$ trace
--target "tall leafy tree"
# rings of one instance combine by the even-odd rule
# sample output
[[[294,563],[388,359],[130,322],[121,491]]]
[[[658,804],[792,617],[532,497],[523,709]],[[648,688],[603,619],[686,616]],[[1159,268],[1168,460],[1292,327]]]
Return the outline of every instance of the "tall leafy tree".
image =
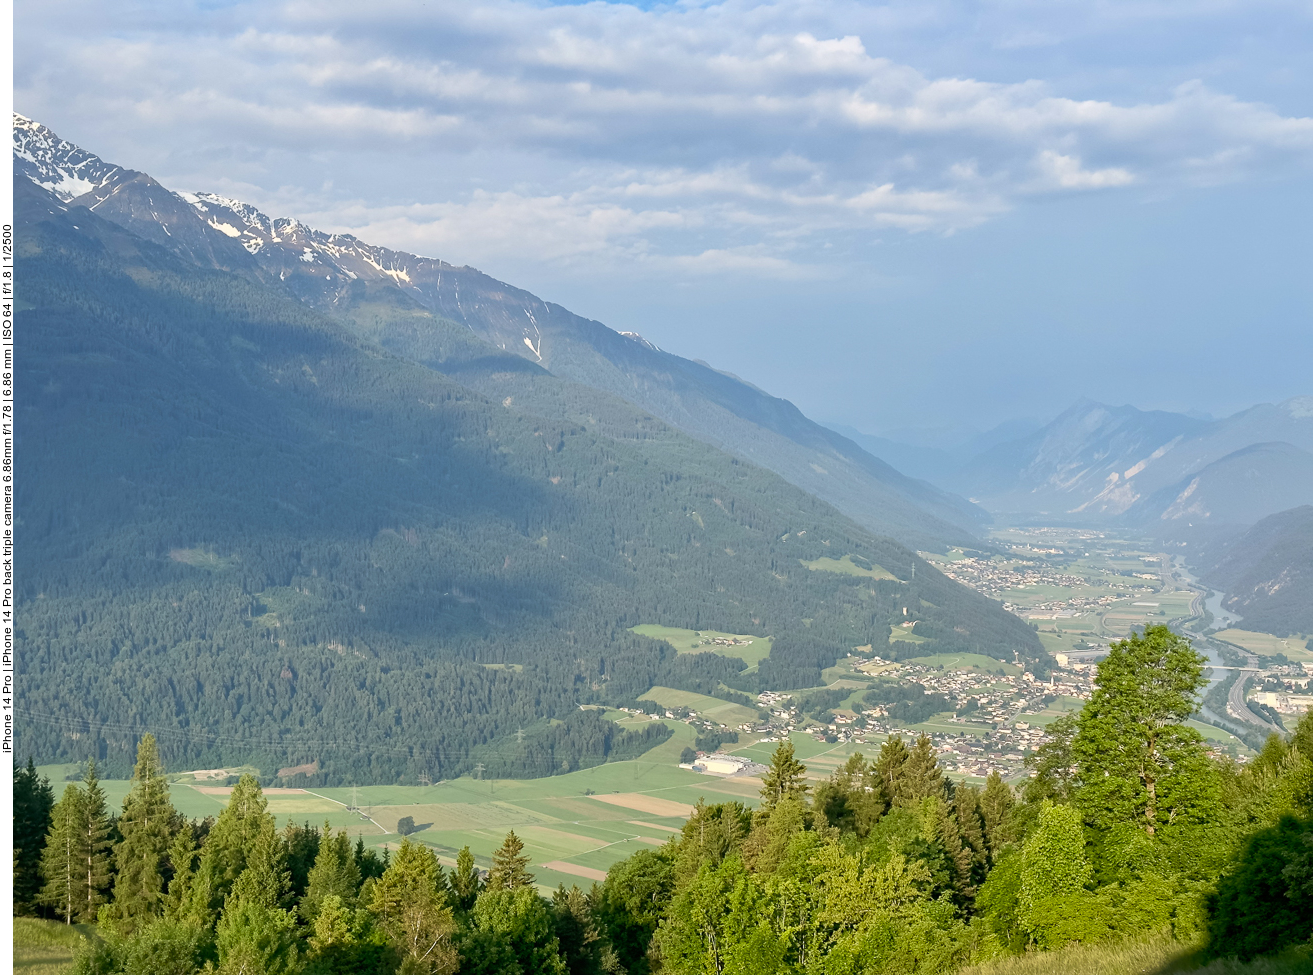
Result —
[[[13,853],[14,861],[13,894],[16,907],[27,909],[34,903],[41,889],[40,865],[55,802],[54,795],[48,779],[39,775],[30,757],[26,766],[15,770],[13,782]]]
[[[533,881],[533,875],[528,872],[529,857],[524,854],[524,844],[512,830],[506,836],[502,845],[493,853],[493,865],[488,877],[487,886],[489,890],[512,890],[530,885]]]
[[[1079,811],[1072,807],[1045,802],[1039,814],[1038,825],[1023,847],[1021,861],[1019,892],[1019,903],[1022,926],[1035,938],[1043,943],[1045,923],[1053,913],[1051,907],[1055,901],[1081,894],[1092,878],[1092,868],[1085,854],[1085,840]]]
[[[1134,823],[1150,835],[1183,816],[1190,819],[1203,813],[1210,792],[1212,771],[1199,733],[1184,723],[1196,708],[1196,693],[1204,686],[1203,659],[1186,640],[1159,624],[1112,645],[1109,656],[1098,666],[1094,692],[1080,714],[1070,750],[1079,772],[1075,800],[1092,826],[1108,828],[1119,823]]]
[[[164,771],[154,737],[148,733],[140,740],[129,793],[124,802],[124,812],[118,823],[122,840],[115,846],[116,875],[113,904],[115,913],[122,922],[157,915],[163,907],[164,884],[164,868],[171,840],[170,825],[176,814],[170,802]]]

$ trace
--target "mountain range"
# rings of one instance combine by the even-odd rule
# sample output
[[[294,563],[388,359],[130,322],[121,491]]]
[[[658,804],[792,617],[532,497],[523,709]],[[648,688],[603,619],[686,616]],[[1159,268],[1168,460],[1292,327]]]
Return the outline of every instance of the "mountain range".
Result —
[[[784,479],[827,501],[869,529],[921,549],[973,541],[990,516],[955,494],[905,475],[845,437],[808,419],[792,404],[705,364],[665,352],[633,333],[619,332],[467,267],[365,243],[351,235],[324,233],[290,218],[272,218],[247,204],[208,193],[174,193],[146,174],[110,164],[32,120],[15,115],[14,170],[70,205],[81,206],[199,265],[232,272],[285,291],[326,314],[348,322],[377,344],[439,369],[448,364],[453,325],[485,345],[465,343],[458,365],[480,358],[485,365],[522,372],[526,363],[625,401],[696,438],[780,474]]]
[[[318,261],[307,229],[271,225],[271,243],[220,229],[234,211],[169,193],[145,175],[116,169],[20,120],[14,185],[21,296],[15,316],[23,364],[18,448],[21,453],[18,654],[24,691],[20,750],[56,761],[95,756],[124,771],[141,730],[153,730],[169,761],[187,767],[316,765],[320,782],[419,780],[466,771],[494,748],[507,773],[544,774],[648,744],[618,740],[579,705],[629,703],[656,684],[752,702],[743,693],[818,686],[824,669],[856,645],[885,653],[981,652],[1046,671],[1044,648],[1027,624],[766,467],[681,430],[616,393],[557,374],[572,361],[597,364],[607,343],[676,372],[684,361],[540,303],[527,311],[563,324],[528,346],[488,340],[492,327],[435,314],[388,274],[364,279],[368,262],[419,279],[418,269],[337,239],[341,263],[323,272],[340,290],[316,295],[313,276],[256,258],[296,237],[304,268]],[[772,636],[771,654],[754,667],[717,653],[683,653],[632,631],[641,622]],[[515,290],[433,261],[434,293],[470,307],[472,281],[485,324],[514,309]],[[811,429],[790,406],[724,376],[732,392],[779,426]],[[890,628],[912,617],[923,643],[890,645]],[[949,526],[905,500],[907,519]],[[688,369],[709,390],[714,369]]]
[[[960,492],[1003,521],[1102,525],[1143,529],[1168,540],[1240,531],[1268,515],[1313,501],[1313,397],[1298,397],[1276,404],[1261,404],[1221,420],[1207,420],[1176,413],[1080,401],[1045,425],[1016,437],[999,436],[1008,426],[962,443],[956,450],[921,447],[848,432],[871,451],[902,461],[948,490]],[[964,457],[977,444],[984,446],[973,457]]]

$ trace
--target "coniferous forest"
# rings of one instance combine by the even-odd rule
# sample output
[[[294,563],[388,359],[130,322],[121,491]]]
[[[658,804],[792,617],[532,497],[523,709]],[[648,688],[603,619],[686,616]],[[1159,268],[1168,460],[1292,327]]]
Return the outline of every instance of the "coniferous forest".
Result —
[[[821,670],[859,645],[890,655],[889,626],[912,615],[936,652],[984,652],[1044,672],[1046,657],[1034,630],[990,600],[954,583],[897,543],[870,534],[826,505],[768,472],[687,437],[618,400],[552,419],[515,405],[528,391],[519,374],[505,374],[508,393],[490,398],[500,365],[477,392],[440,372],[398,357],[266,284],[195,265],[21,179],[15,182],[25,291],[19,310],[26,395],[17,427],[26,465],[17,500],[21,531],[18,651],[24,690],[18,749],[54,761],[99,760],[106,775],[126,777],[141,733],[152,732],[170,768],[249,764],[269,770],[317,763],[314,784],[411,782],[460,774],[495,752],[503,774],[533,776],[597,763],[635,749],[577,711],[580,704],[627,704],[656,684],[711,694],[817,685]],[[630,633],[641,622],[773,635],[773,655],[753,674],[738,660],[711,654],[677,655],[668,644]],[[803,562],[847,553],[884,567],[891,579],[810,571]],[[501,746],[515,731],[564,719],[573,729],[516,757]],[[585,393],[539,370],[537,396]]]
[[[615,864],[601,884],[540,895],[520,839],[509,832],[487,871],[478,871],[467,847],[446,867],[427,845],[404,838],[381,856],[340,832],[307,824],[278,830],[255,777],[243,777],[217,819],[188,822],[172,810],[156,740],[142,738],[122,810],[108,810],[94,763],[58,798],[30,765],[16,777],[15,893],[23,909],[70,923],[98,921],[75,962],[77,973],[305,972],[310,973],[779,973],[947,973],[975,963],[1078,945],[1115,945],[1150,935],[1198,950],[1195,959],[1273,956],[1277,971],[1307,971],[1313,923],[1313,715],[1306,715],[1289,741],[1273,736],[1257,759],[1243,766],[1209,756],[1199,735],[1185,724],[1203,679],[1201,657],[1163,626],[1119,643],[1099,669],[1094,696],[1080,712],[1055,724],[1019,792],[994,775],[980,789],[947,780],[928,740],[889,739],[870,759],[856,754],[826,781],[810,781],[788,742],[777,748],[755,809],[738,802],[699,805],[677,838]]]

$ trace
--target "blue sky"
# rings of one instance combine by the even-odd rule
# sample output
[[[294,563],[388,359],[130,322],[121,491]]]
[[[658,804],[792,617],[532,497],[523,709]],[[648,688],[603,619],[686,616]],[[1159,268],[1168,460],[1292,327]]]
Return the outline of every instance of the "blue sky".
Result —
[[[20,0],[16,12],[15,107],[112,162],[148,171],[175,189],[219,191],[330,230],[480,268],[577,311],[737,374],[800,405],[811,415],[872,431],[955,423],[984,427],[1014,416],[1050,417],[1079,397],[1217,414],[1313,391],[1313,274],[1309,273],[1313,151],[1313,8],[1306,2],[996,2],[575,4],[447,2],[92,3],[85,0]]]

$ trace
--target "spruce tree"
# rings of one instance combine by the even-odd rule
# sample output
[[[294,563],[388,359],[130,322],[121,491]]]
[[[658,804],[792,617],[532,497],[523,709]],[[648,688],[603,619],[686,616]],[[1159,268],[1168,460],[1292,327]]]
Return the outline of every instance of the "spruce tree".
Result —
[[[1004,782],[998,772],[994,770],[987,778],[985,788],[980,800],[980,808],[984,828],[986,848],[993,862],[1009,839],[1007,827],[1009,815],[1015,803],[1015,798],[1011,788]]]
[[[488,878],[487,885],[490,890],[511,890],[530,885],[534,876],[528,872],[529,857],[523,854],[524,844],[512,830],[507,834],[503,843],[493,854],[493,865]]]
[[[922,733],[908,755],[902,771],[902,785],[904,802],[910,804],[932,797],[944,797],[946,792],[946,783],[930,738]]]
[[[168,860],[172,870],[172,878],[169,883],[165,900],[165,916],[173,921],[183,916],[190,897],[195,878],[199,850],[196,843],[194,830],[191,823],[184,823],[171,842],[168,853]]]
[[[108,900],[108,890],[111,880],[111,855],[110,824],[105,793],[99,782],[94,759],[89,761],[83,787],[82,820],[83,841],[81,850],[82,900],[80,919],[89,921],[94,919],[100,906]]]
[[[885,793],[892,804],[900,806],[906,803],[906,790],[904,770],[908,760],[908,750],[901,736],[894,735],[886,739],[876,760],[875,769]]]
[[[345,829],[335,833],[326,821],[320,841],[318,853],[308,875],[306,893],[300,904],[300,912],[307,921],[313,922],[317,916],[325,897],[336,896],[341,906],[347,909],[354,908],[360,884],[360,872]]]
[[[40,870],[44,883],[39,895],[39,901],[50,908],[64,923],[71,924],[79,915],[83,899],[81,882],[84,809],[84,794],[76,784],[69,784],[60,800],[53,808],[51,825],[44,847]]]
[[[245,869],[248,852],[253,848],[266,822],[272,823],[273,818],[267,814],[267,804],[257,779],[246,773],[233,789],[229,801],[211,829],[202,848],[200,862],[191,890],[191,904],[185,913],[195,921],[208,926],[237,879]]]
[[[147,733],[140,741],[130,791],[124,802],[124,812],[118,824],[122,838],[115,848],[115,858],[118,871],[114,887],[114,912],[122,922],[143,919],[159,914],[163,905],[164,883],[164,865],[170,845],[170,825],[176,814],[169,800],[167,784],[154,737]]]
[[[47,835],[51,828],[52,814],[55,803],[53,791],[47,778],[39,776],[31,758],[25,768],[15,769],[13,784],[13,854],[14,862],[13,893],[16,909],[31,909],[41,890],[41,861]]]
[[[467,844],[459,851],[451,881],[452,890],[456,906],[462,910],[468,911],[472,908],[481,887],[481,880],[470,848]]]
[[[784,741],[779,744],[772,756],[771,765],[763,779],[761,791],[763,811],[769,812],[784,796],[793,796],[801,800],[809,789],[805,781],[806,766],[795,758],[794,744],[790,741]]]

